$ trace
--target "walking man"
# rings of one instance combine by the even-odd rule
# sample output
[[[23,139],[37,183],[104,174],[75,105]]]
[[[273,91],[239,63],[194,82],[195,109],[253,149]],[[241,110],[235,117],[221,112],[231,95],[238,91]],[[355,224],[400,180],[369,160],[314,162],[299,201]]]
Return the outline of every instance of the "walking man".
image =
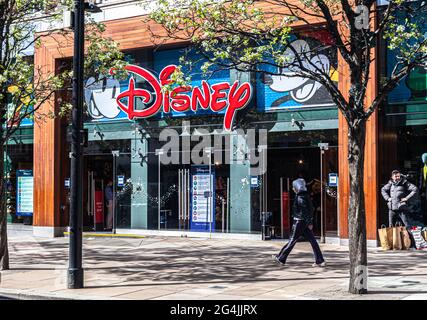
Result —
[[[306,183],[305,180],[300,178],[293,181],[292,185],[293,189],[296,194],[292,209],[293,223],[291,236],[289,241],[282,249],[278,255],[273,255],[273,260],[280,264],[285,265],[288,256],[301,236],[304,236],[310,243],[312,247],[315,259],[314,267],[318,266],[323,267],[326,265],[322,253],[313,233],[313,205],[306,187]]]
[[[389,211],[389,226],[391,227],[395,225],[398,220],[401,220],[405,226],[411,226],[411,221],[409,216],[410,212],[408,202],[418,193],[418,188],[407,180],[401,174],[399,170],[393,170],[391,174],[391,178],[389,182],[381,189],[381,193],[387,204]]]

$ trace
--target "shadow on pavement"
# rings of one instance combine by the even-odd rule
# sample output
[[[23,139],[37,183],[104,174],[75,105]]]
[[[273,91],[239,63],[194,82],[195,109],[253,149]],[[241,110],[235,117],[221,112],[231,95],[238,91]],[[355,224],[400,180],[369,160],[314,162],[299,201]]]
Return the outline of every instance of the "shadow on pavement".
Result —
[[[225,245],[219,242],[184,240],[188,242],[164,242],[157,248],[153,242],[138,246],[110,246],[100,243],[84,244],[84,269],[102,279],[111,280],[112,284],[87,286],[85,288],[160,286],[203,283],[207,284],[251,282],[281,282],[344,279],[348,278],[348,252],[325,250],[324,255],[328,265],[326,269],[312,268],[313,258],[311,251],[300,251],[298,244],[289,257],[287,265],[283,267],[276,264],[271,260],[271,254],[278,252],[280,248],[270,245],[242,244],[234,245],[229,242]],[[14,243],[11,247],[11,270],[23,271],[67,269],[68,243],[37,242],[37,250],[28,243]],[[382,277],[419,275],[420,268],[427,268],[427,261],[420,265],[420,256],[409,252],[402,260],[402,255],[387,255],[383,253],[371,253],[369,260],[369,276],[373,278]],[[396,293],[396,291],[369,291],[373,294],[384,293]],[[403,291],[403,293],[427,293],[422,291]],[[19,251],[19,256],[14,257],[14,251]]]

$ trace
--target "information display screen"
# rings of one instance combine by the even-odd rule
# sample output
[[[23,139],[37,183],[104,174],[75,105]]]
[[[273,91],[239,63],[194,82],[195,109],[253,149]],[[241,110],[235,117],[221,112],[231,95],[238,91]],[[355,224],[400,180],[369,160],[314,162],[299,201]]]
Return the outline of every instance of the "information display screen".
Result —
[[[214,185],[214,173],[210,171],[208,166],[192,166],[191,183],[191,229],[194,231],[214,231],[215,223],[213,217],[213,213],[215,206],[214,202],[215,197],[213,193]]]
[[[33,174],[32,170],[17,170],[17,190],[16,188],[17,196],[17,207],[16,214],[19,216],[33,216]]]

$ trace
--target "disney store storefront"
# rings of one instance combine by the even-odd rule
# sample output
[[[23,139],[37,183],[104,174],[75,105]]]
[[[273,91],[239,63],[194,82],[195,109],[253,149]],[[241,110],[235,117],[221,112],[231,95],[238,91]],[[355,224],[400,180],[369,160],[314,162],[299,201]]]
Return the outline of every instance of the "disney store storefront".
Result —
[[[294,178],[305,177],[315,208],[315,233],[338,244],[348,245],[349,173],[347,163],[347,124],[321,84],[302,78],[288,78],[284,69],[282,76],[221,71],[207,77],[200,74],[199,56],[193,55],[193,67],[186,66],[182,70],[185,76],[191,75],[191,88],[178,88],[168,95],[163,89],[169,82],[174,65],[178,65],[185,50],[176,43],[153,48],[152,38],[146,36],[147,24],[138,16],[105,21],[108,36],[119,43],[129,60],[128,79],[121,81],[110,79],[96,84],[93,78],[87,80],[88,89],[85,94],[88,110],[85,126],[88,137],[84,152],[84,230],[111,230],[122,233],[159,234],[261,238],[261,215],[271,212],[269,224],[276,237],[286,237],[290,227],[290,206],[294,196],[289,186]],[[377,231],[386,218],[379,190],[388,179],[390,170],[399,168],[406,173],[415,172],[419,180],[425,144],[425,69],[413,74],[422,80],[409,80],[405,94],[397,93],[396,97],[405,97],[405,101],[389,101],[373,114],[366,126],[365,171],[365,203],[368,246],[377,246]],[[34,124],[34,209],[33,230],[36,235],[62,236],[68,224],[70,172],[68,126],[66,120],[55,118]],[[317,30],[309,32],[303,30],[292,42],[295,50],[313,46],[325,48],[324,52],[309,58],[328,72],[342,92],[349,91],[348,70],[338,62],[337,53],[327,33]],[[52,74],[64,59],[70,61],[73,54],[72,42],[66,43],[58,53],[56,41],[47,37],[34,51],[35,65],[46,66],[46,74]],[[383,64],[392,59],[381,43],[374,64],[379,73],[373,72],[366,92],[370,100],[376,94],[382,71],[387,70]],[[39,111],[46,113],[54,112],[57,104],[45,103]],[[421,93],[423,101],[406,101],[420,98]]]
[[[308,183],[315,207],[315,231],[319,236],[338,237],[339,225],[337,196],[338,154],[338,112],[322,86],[307,79],[289,82],[289,78],[224,71],[214,73],[207,79],[193,71],[183,69],[184,74],[191,73],[191,88],[178,87],[168,95],[161,88],[167,84],[185,49],[177,48],[159,51],[143,50],[129,52],[128,80],[119,81],[112,78],[96,83],[90,78],[85,96],[89,111],[85,125],[88,133],[88,141],[84,151],[84,222],[85,230],[111,230],[122,233],[193,235],[260,237],[262,215],[266,213],[272,236],[280,238],[288,237],[291,225],[290,207],[294,196],[290,186],[293,179],[303,176]],[[326,52],[318,61],[333,74],[337,67],[336,52]],[[60,204],[64,215],[68,214],[69,179],[65,173]],[[319,36],[301,38],[294,41],[294,46],[312,44],[325,39]],[[201,60],[195,54],[194,61]]]

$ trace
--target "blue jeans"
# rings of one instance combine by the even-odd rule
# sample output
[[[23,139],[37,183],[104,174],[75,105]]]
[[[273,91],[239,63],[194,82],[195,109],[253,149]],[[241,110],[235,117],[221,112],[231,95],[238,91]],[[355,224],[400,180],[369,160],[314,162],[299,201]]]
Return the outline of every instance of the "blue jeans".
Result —
[[[282,263],[286,263],[287,258],[290,253],[301,236],[304,236],[310,243],[312,247],[316,263],[321,264],[324,260],[322,253],[312,231],[308,228],[308,224],[303,220],[294,220],[291,236],[288,243],[284,246],[280,252],[277,257]]]

